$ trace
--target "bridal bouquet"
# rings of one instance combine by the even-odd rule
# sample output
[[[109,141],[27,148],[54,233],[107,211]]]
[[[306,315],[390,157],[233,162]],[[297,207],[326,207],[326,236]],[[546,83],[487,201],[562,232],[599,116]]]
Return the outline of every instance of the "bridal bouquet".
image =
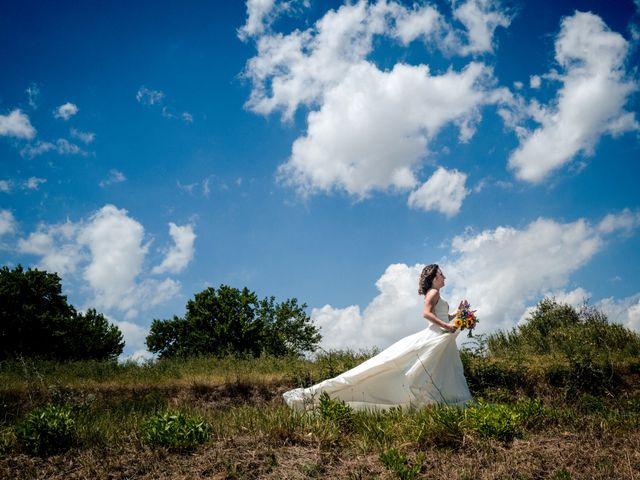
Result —
[[[477,310],[471,310],[471,307],[467,300],[463,300],[461,304],[456,313],[454,320],[454,325],[461,330],[469,329],[468,337],[472,337],[472,331],[475,327],[478,322],[478,319],[475,313]]]

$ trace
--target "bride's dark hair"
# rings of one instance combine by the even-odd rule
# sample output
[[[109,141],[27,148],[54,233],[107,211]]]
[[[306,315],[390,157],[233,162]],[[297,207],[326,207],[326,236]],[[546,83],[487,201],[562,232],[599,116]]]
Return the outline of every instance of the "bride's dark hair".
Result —
[[[421,295],[425,295],[432,286],[432,283],[440,267],[436,264],[432,264],[425,266],[420,275],[418,293]]]

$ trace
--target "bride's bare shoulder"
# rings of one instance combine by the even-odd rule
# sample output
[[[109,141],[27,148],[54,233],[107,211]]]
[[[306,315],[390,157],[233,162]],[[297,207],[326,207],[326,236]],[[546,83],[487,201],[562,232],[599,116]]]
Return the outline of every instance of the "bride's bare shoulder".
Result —
[[[427,291],[427,292],[425,296],[425,303],[428,303],[432,305],[435,305],[438,301],[440,297],[439,292],[437,289],[432,288]]]

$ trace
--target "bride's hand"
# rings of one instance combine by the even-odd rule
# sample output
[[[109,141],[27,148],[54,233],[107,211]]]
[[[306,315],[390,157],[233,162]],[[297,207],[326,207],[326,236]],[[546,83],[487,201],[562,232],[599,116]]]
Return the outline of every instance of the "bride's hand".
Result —
[[[451,333],[455,333],[457,329],[457,327],[452,323],[447,323],[445,327],[446,330]]]

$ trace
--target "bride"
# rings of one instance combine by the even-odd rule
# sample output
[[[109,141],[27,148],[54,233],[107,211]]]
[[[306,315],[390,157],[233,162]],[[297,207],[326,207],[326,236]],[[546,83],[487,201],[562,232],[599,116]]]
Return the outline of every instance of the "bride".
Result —
[[[423,317],[429,322],[427,328],[398,341],[380,353],[347,372],[307,388],[299,388],[285,392],[282,397],[289,406],[299,410],[311,409],[317,404],[321,393],[326,392],[331,398],[343,400],[354,409],[365,410],[387,409],[393,407],[413,408],[436,403],[463,405],[473,400],[464,377],[462,365],[456,343],[456,338],[459,332],[451,321],[456,314],[449,314],[449,305],[440,295],[440,290],[445,284],[445,277],[436,263],[423,268],[419,282],[418,294],[424,295]]]

